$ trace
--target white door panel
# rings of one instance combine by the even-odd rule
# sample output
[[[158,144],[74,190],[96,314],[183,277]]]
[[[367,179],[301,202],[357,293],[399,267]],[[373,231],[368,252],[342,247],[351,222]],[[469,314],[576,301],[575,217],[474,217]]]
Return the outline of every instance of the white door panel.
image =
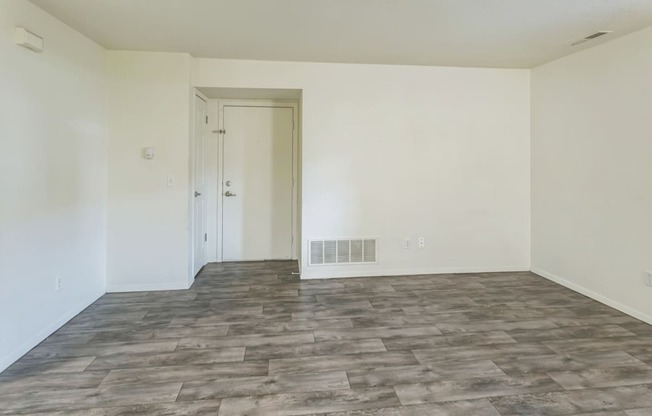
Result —
[[[204,156],[205,142],[207,131],[207,124],[206,120],[207,112],[207,103],[199,97],[195,95],[195,114],[193,144],[193,254],[193,269],[195,275],[206,263],[206,243],[205,239],[206,227],[205,175]]]
[[[293,108],[275,107],[225,106],[224,110],[223,167],[223,260],[230,261],[276,259],[291,259],[292,249],[293,129]]]

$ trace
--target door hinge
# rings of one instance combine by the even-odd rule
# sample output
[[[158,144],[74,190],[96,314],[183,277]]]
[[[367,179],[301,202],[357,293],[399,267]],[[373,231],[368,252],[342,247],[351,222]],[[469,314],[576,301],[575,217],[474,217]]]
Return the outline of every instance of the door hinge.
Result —
[[[207,239],[207,233],[205,233],[204,236],[204,240],[206,243]]]
[[[205,117],[206,123],[207,125],[209,121],[208,119],[208,116]]]

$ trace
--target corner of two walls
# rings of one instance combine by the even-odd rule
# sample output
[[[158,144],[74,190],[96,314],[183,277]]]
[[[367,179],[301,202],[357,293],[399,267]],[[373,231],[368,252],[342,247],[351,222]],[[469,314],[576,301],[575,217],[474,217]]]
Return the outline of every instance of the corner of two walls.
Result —
[[[644,284],[644,271],[652,271],[652,191],[652,53],[652,27],[535,68],[532,72],[532,271],[646,322],[652,324],[652,288]]]
[[[0,108],[2,114],[9,115],[0,125],[0,174],[12,181],[0,181],[1,194],[12,196],[4,201],[0,220],[0,273],[5,290],[0,291],[0,372],[7,367],[108,291],[187,289],[192,282],[188,269],[189,212],[188,208],[190,89],[190,55],[182,54],[107,51],[30,3],[22,0],[8,0],[0,3],[0,55],[7,59],[0,67]],[[46,39],[44,52],[35,54],[14,44],[12,34],[15,26],[24,26]],[[155,147],[156,155],[152,161],[143,159],[144,147]],[[55,281],[61,277],[62,288],[57,291]],[[172,177],[175,186],[168,186],[168,177]]]

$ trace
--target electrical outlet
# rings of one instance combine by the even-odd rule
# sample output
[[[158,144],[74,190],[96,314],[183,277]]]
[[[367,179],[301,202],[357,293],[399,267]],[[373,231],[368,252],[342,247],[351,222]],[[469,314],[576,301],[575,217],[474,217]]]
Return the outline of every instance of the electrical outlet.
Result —
[[[651,286],[652,286],[652,271],[646,271],[645,274],[645,281],[646,285]]]
[[[425,248],[425,238],[423,237],[419,237],[418,240],[418,248],[423,249],[421,248]]]
[[[411,243],[410,238],[404,238],[403,243],[403,248],[406,249],[410,249],[411,247]]]
[[[56,277],[55,280],[55,291],[59,292],[62,288],[62,278],[60,277]]]

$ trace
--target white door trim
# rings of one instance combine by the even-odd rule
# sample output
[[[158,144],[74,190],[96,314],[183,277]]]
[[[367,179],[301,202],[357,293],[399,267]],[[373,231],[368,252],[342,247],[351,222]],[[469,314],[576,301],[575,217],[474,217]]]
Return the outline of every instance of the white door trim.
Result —
[[[291,233],[292,237],[291,252],[291,258],[296,261],[299,257],[299,248],[300,248],[298,232],[298,212],[299,208],[298,199],[298,166],[299,158],[298,129],[299,125],[298,115],[299,105],[297,101],[271,100],[250,100],[220,99],[218,102],[218,130],[224,130],[224,107],[258,107],[289,108],[293,108],[293,124],[292,151],[293,155],[292,160],[293,165],[292,170],[293,181],[292,188],[292,228]],[[217,205],[217,228],[216,232],[217,242],[217,262],[223,262],[223,220],[222,216],[223,210],[223,167],[224,147],[223,134],[218,134],[218,152]]]

